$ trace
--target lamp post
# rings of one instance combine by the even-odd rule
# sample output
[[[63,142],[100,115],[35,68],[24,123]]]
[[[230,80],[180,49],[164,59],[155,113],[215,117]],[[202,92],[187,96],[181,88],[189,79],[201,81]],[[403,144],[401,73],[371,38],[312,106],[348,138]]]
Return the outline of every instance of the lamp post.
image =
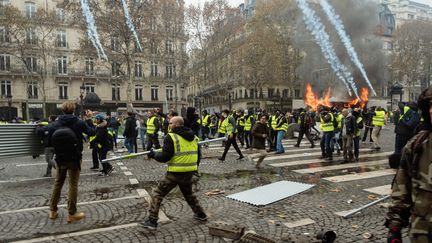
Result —
[[[5,97],[7,98],[8,106],[8,121],[11,121],[12,119],[12,107],[11,109],[12,103],[12,95],[9,94]]]
[[[229,110],[231,113],[232,107],[232,93],[231,95],[232,87],[230,86],[229,85],[227,89],[228,91],[228,104]]]
[[[84,116],[83,115],[83,94],[85,90],[85,86],[83,85],[81,85],[80,88],[80,117]]]

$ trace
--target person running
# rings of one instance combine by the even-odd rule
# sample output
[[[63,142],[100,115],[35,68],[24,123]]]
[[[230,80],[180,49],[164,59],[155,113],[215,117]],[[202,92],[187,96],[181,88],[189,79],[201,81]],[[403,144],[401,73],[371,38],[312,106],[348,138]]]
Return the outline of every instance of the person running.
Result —
[[[238,146],[236,139],[236,122],[233,116],[229,115],[229,111],[228,110],[224,110],[221,115],[225,118],[224,119],[222,126],[224,126],[226,131],[226,136],[227,134],[228,138],[226,142],[224,151],[222,156],[218,158],[220,161],[224,161],[227,153],[232,144],[239,156],[236,160],[240,160],[244,158],[244,157],[241,151]]]

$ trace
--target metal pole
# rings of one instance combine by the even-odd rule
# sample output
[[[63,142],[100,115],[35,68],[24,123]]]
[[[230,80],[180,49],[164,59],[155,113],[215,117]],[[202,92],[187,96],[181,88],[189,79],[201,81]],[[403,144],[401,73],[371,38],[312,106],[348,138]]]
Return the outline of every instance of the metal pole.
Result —
[[[146,155],[150,153],[150,151],[146,151],[144,152],[136,153],[132,153],[127,155],[115,157],[103,160],[101,161],[104,162],[108,162],[118,160],[134,158],[139,156]],[[219,138],[208,140],[198,142],[199,145],[201,145],[215,142],[222,141],[226,141],[227,139],[226,137],[222,137],[220,138]],[[162,150],[160,149],[154,151],[159,152]]]
[[[344,218],[346,218],[360,211],[376,204],[380,202],[389,198],[391,196],[389,195],[388,195],[384,197],[372,202],[365,205],[357,209],[355,209],[351,211],[344,215],[340,215]]]

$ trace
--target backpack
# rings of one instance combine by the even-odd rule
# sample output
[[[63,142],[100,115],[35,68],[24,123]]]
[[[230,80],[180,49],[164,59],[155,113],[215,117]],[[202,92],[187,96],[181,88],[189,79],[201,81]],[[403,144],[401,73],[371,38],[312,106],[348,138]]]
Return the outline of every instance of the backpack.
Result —
[[[57,163],[61,164],[67,162],[79,162],[80,156],[80,152],[78,148],[79,142],[78,138],[74,131],[70,127],[64,126],[59,126],[54,132],[51,137],[51,142],[54,148]]]

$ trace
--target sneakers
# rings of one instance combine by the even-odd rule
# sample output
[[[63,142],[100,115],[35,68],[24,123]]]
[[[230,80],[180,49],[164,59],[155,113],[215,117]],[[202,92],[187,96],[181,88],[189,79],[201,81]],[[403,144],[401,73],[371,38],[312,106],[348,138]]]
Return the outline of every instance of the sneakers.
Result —
[[[72,215],[68,214],[67,222],[70,223],[83,219],[85,216],[85,214],[81,212],[76,212],[76,213]]]
[[[43,177],[52,177],[52,175],[50,174],[44,174]]]
[[[244,159],[244,156],[241,156],[236,159],[236,160],[240,160]]]
[[[146,228],[152,230],[156,230],[158,225],[157,220],[157,219],[148,218],[143,222],[141,222],[138,224],[144,228]]]
[[[316,147],[315,146],[315,144],[313,144],[309,147],[312,148]]]
[[[330,156],[326,158],[325,159],[325,160],[332,161],[334,159],[332,158],[334,157]]]
[[[295,144],[294,147],[300,147],[300,145],[299,144]]]
[[[194,219],[201,221],[207,221],[207,216],[204,212],[200,212],[195,214],[194,215]]]
[[[223,161],[226,159],[223,157],[219,157],[218,160]]]
[[[58,214],[56,211],[50,211],[49,215],[49,219],[54,220],[57,218]]]

